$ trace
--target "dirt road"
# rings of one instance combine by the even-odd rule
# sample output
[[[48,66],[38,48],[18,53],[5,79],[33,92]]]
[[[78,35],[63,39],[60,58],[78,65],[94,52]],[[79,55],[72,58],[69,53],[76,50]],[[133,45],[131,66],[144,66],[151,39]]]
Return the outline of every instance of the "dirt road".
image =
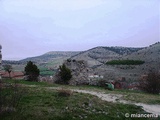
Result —
[[[118,102],[126,104],[133,104],[138,106],[142,106],[145,111],[151,113],[160,115],[160,105],[152,105],[141,103],[136,103],[129,101],[124,100],[122,99],[123,95],[119,94],[107,94],[103,92],[97,92],[93,91],[83,90],[72,89],[72,91],[76,92],[89,94],[94,95],[98,97],[103,100],[110,102]]]
[[[100,92],[85,90],[73,89],[69,89],[72,90],[74,92],[89,94],[96,96],[105,101],[116,103],[120,102],[119,103],[129,104],[133,104],[137,106],[142,106],[143,110],[144,110],[149,113],[155,114],[158,115],[156,114],[160,115],[160,107],[159,103],[158,105],[153,104],[155,105],[146,104],[142,103],[136,103],[132,101],[127,101],[122,99],[123,97],[123,95],[121,94],[107,94],[104,92]],[[55,89],[53,90],[63,89],[60,87],[45,87],[48,89]],[[36,85],[28,85],[31,87],[36,87]]]

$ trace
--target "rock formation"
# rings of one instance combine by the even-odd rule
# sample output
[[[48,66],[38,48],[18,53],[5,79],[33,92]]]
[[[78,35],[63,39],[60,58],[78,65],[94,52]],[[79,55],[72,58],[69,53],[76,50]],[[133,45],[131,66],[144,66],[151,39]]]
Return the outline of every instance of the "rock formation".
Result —
[[[101,75],[96,74],[94,70],[90,67],[88,65],[87,61],[83,60],[67,59],[69,60],[64,61],[64,64],[71,70],[72,74],[72,78],[69,83],[71,85],[97,85],[99,80],[103,79],[103,76]]]
[[[64,64],[71,70],[72,74],[72,78],[69,83],[71,85],[76,85],[85,84],[89,84],[88,75],[88,74],[90,70],[87,66],[87,62],[83,60],[73,60],[69,59],[65,61],[64,60]]]

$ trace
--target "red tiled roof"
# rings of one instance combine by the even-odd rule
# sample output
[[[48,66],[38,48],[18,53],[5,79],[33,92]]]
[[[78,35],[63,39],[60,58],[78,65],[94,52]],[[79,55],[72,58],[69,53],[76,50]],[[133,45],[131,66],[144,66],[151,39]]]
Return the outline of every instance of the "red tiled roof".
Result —
[[[24,77],[24,73],[19,71],[12,71],[10,74],[11,78],[23,78]],[[9,73],[5,71],[1,71],[0,73],[2,77],[9,77]]]

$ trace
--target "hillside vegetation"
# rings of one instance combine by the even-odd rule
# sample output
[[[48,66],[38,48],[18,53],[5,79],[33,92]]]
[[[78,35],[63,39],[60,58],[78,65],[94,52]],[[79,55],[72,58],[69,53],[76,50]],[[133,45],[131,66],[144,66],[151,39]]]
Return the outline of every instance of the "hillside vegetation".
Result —
[[[128,55],[134,52],[138,52],[136,51],[143,49],[141,48],[137,48],[121,47],[96,47],[91,49],[90,49],[86,51],[80,52],[80,53],[75,55],[71,57],[72,59],[81,60],[87,60],[89,66],[92,67],[96,65],[100,65],[106,63],[106,61],[108,61],[121,58],[125,55]]]
[[[106,62],[107,65],[140,65],[146,63],[144,61],[138,60],[114,60]]]

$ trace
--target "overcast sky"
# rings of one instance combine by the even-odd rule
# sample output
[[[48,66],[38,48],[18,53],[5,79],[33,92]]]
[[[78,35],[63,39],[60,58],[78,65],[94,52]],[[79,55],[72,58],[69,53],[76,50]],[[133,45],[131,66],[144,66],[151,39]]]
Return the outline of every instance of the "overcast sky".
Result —
[[[9,59],[16,60],[28,57],[40,55],[50,51],[81,51],[89,49],[94,47],[101,46],[115,46],[138,47],[142,47],[147,46],[156,42],[160,41],[160,0],[0,0],[0,44],[2,45],[3,49],[2,48],[3,59]]]

